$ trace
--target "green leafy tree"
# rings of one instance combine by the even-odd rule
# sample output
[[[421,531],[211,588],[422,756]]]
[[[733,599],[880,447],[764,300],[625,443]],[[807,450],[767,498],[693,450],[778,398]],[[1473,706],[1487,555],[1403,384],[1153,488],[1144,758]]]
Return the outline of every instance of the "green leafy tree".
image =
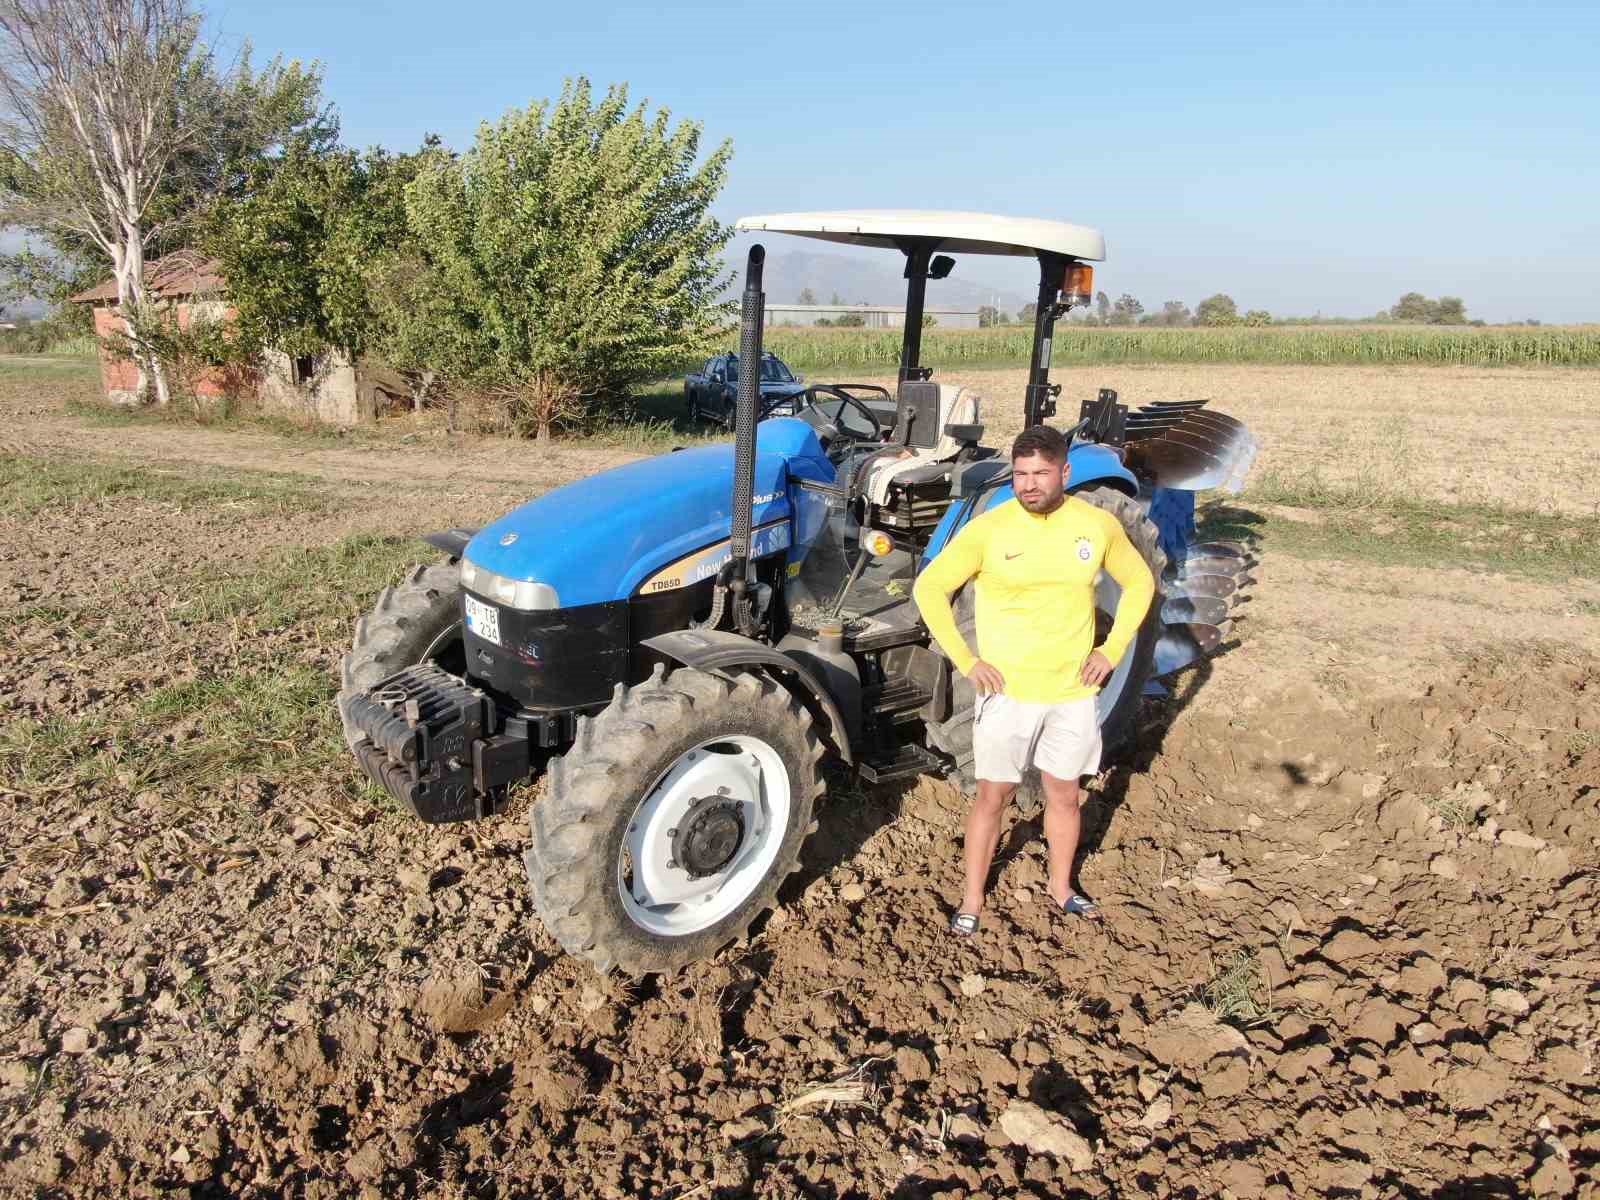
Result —
[[[846,312],[839,315],[833,323],[837,327],[845,327],[856,328],[865,326],[865,319],[862,314],[853,312]]]
[[[396,156],[375,149],[362,156],[346,149],[327,154],[300,148],[276,160],[258,162],[246,197],[216,205],[208,225],[205,246],[220,261],[242,341],[249,346],[273,347],[291,356],[313,355],[333,347],[354,363],[383,339],[383,324],[369,276],[369,264],[381,256],[403,250],[408,242],[404,189],[428,156],[442,154],[433,139],[422,154]]]
[[[1229,295],[1217,293],[1199,302],[1195,310],[1195,323],[1202,326],[1224,326],[1238,323],[1239,318],[1235,301]]]
[[[202,16],[185,0],[7,0],[0,11],[0,221],[31,232],[36,242],[1,266],[31,287],[55,294],[107,270],[113,274],[130,338],[152,304],[145,281],[145,260],[185,243],[206,205],[238,179],[242,161],[296,137],[327,137],[332,119],[320,106],[321,69],[274,61],[258,74],[250,68],[248,46],[230,66],[201,37]],[[165,374],[152,346],[137,353],[143,393],[148,381],[162,404],[169,398]]]
[[[1257,309],[1247,311],[1242,318],[1242,323],[1247,326],[1260,327],[1271,325],[1273,320],[1271,313],[1266,310]]]
[[[1115,325],[1133,325],[1144,311],[1143,305],[1134,297],[1125,293],[1115,302],[1112,308],[1109,323]]]
[[[1030,302],[1023,305],[1019,310],[1017,317],[1018,322],[1025,325],[1034,325],[1036,321],[1037,306],[1034,302]]]
[[[708,350],[729,321],[732,305],[717,298],[725,285],[719,255],[731,232],[708,214],[724,180],[732,146],[725,142],[700,163],[701,126],[628,106],[626,86],[614,86],[596,103],[587,79],[568,81],[556,103],[540,102],[480,128],[473,148],[458,159],[431,156],[405,190],[407,219],[415,250],[390,256],[381,268],[393,321],[383,356],[400,368],[431,369],[500,399],[512,429],[547,440],[556,426],[580,420],[624,394],[633,382],[663,377],[685,359]]]
[[[831,294],[831,298],[829,304],[833,306],[839,306],[843,304],[843,302],[839,294],[836,291]]]
[[[1435,304],[1433,323],[1449,325],[1460,325],[1468,323],[1463,300],[1458,297],[1441,296]]]
[[[817,301],[814,294],[808,286],[800,292],[796,302],[797,304],[811,306],[816,305]]]
[[[996,307],[991,305],[981,305],[978,310],[978,320],[980,328],[990,328],[999,324],[1001,315]]]
[[[1431,323],[1435,317],[1436,309],[1434,303],[1420,292],[1411,292],[1403,295],[1390,310],[1391,319],[1396,322],[1405,323]]]
[[[1192,320],[1192,315],[1187,305],[1180,301],[1170,300],[1163,303],[1163,308],[1157,319],[1160,324],[1171,327],[1185,326],[1190,324]]]

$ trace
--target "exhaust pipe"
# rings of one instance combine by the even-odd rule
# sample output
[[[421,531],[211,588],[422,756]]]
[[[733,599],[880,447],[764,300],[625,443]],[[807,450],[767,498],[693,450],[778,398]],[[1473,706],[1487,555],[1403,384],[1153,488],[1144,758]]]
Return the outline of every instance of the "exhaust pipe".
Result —
[[[758,631],[749,593],[750,575],[750,547],[753,519],[754,459],[759,402],[764,303],[762,284],[765,250],[758,243],[749,250],[743,290],[739,360],[740,366],[735,415],[735,450],[730,547],[729,586],[734,603],[734,618],[739,632],[751,637]]]

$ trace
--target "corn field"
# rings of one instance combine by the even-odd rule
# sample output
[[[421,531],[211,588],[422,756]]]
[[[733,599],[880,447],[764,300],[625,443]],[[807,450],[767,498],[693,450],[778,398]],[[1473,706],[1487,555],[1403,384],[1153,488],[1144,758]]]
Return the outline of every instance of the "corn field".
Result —
[[[1600,326],[1491,328],[1381,326],[1245,328],[1092,328],[1057,326],[1051,355],[1056,365],[1083,363],[1264,363],[1322,365],[1600,366]],[[776,328],[766,330],[764,345],[800,371],[846,367],[892,369],[898,362],[901,336],[898,330]],[[1031,350],[1031,327],[1015,326],[981,330],[925,330],[921,361],[934,366],[1026,364]]]

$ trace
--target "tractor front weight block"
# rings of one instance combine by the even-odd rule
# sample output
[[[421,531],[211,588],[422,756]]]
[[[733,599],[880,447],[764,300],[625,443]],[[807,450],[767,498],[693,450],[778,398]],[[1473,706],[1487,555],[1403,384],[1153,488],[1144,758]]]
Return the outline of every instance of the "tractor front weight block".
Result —
[[[525,723],[515,723],[519,728],[496,734],[497,712],[488,695],[430,662],[409,667],[346,701],[346,719],[366,740],[356,743],[356,753],[367,774],[425,823],[442,823],[482,818],[493,813],[493,795],[499,787],[526,776],[530,765],[530,746]]]

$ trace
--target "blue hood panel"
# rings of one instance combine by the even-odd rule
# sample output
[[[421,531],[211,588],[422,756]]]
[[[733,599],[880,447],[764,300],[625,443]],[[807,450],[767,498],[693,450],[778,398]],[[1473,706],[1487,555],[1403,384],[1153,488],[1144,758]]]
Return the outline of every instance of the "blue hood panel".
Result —
[[[628,598],[656,569],[730,536],[734,447],[726,443],[664,454],[608,470],[537,497],[479,531],[465,548],[465,556],[477,565],[511,579],[540,581],[555,588],[562,608]],[[754,493],[754,525],[790,517],[789,482],[791,477],[833,481],[833,470],[809,424],[794,418],[773,418],[758,425]]]

